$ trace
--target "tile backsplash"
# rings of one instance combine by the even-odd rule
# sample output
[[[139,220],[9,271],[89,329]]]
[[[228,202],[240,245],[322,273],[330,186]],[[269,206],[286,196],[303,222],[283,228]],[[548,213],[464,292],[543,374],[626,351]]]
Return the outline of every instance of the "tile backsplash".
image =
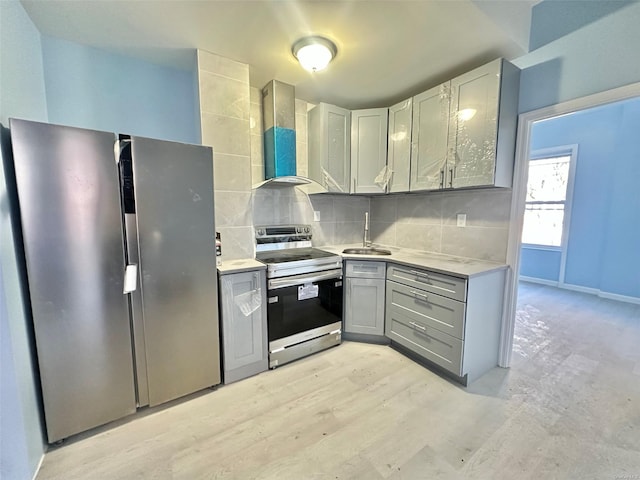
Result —
[[[373,242],[385,245],[409,248],[498,262],[504,262],[506,257],[511,199],[511,190],[488,189],[486,190],[467,190],[373,197],[371,201],[371,233]],[[457,227],[457,214],[466,214],[466,227]]]

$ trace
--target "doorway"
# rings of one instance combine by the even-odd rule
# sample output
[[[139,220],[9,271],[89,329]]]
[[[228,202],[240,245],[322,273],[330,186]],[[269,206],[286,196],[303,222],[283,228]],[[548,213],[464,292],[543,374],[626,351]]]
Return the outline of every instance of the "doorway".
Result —
[[[536,147],[535,128],[553,119],[562,117],[596,107],[604,106],[621,101],[640,97],[640,83],[623,87],[555,105],[520,115],[519,119],[514,176],[507,261],[510,267],[510,273],[507,283],[500,360],[500,365],[506,367],[510,365],[512,351],[519,277],[521,266],[522,234],[526,204],[530,154]],[[563,286],[580,291],[599,294],[599,288],[574,286],[575,278],[563,278]],[[572,259],[571,244],[569,244],[569,253],[565,261],[570,262],[578,259]],[[623,300],[634,302],[634,296],[619,295]],[[600,192],[594,191],[591,196],[597,197]],[[604,172],[609,176],[617,172]],[[615,299],[616,295],[607,296]],[[602,267],[593,265],[595,269]],[[566,270],[562,276],[566,277]],[[610,200],[605,199],[603,204]],[[621,171],[616,175],[622,175]]]

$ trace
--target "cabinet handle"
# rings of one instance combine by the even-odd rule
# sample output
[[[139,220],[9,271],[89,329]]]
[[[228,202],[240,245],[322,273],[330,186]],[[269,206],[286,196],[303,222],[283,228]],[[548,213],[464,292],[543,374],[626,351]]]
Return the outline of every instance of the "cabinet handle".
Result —
[[[423,332],[426,332],[426,328],[421,325],[418,324],[414,322],[409,322],[410,325],[419,330]]]
[[[449,171],[450,176],[449,181],[449,187],[452,188],[453,188],[453,184],[454,168],[450,168]]]
[[[425,294],[420,292],[414,291],[409,292],[416,298],[422,300],[426,302],[428,301],[428,296]]]
[[[354,176],[353,181],[353,192],[351,193],[356,193],[356,179]]]
[[[354,272],[360,272],[375,271],[379,270],[377,266],[359,265],[355,265],[353,268]]]
[[[418,277],[422,278],[429,279],[429,275],[428,273],[414,270],[410,270],[410,272]]]
[[[253,276],[253,291],[257,291],[259,287],[258,286],[258,273],[254,273]]]
[[[441,169],[440,172],[440,183],[439,188],[444,188],[444,169]]]

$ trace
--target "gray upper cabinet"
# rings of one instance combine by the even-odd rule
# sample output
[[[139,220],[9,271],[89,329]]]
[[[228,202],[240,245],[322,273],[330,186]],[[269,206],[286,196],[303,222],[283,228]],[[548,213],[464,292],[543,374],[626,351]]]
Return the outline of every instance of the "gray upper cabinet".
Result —
[[[351,154],[351,111],[329,104],[321,103],[308,112],[308,157],[309,177],[322,185],[330,192],[351,193],[351,180],[350,162]]]
[[[226,384],[268,370],[267,328],[266,317],[266,282],[264,269],[252,271],[220,275],[220,304],[222,331],[224,382]]]
[[[412,121],[412,109],[413,99],[411,98],[389,107],[388,136],[387,159],[387,165],[391,173],[387,191],[390,193],[399,192],[405,192],[409,191],[410,185],[410,169],[411,147]]]
[[[515,148],[519,79],[520,70],[505,60],[498,59],[414,97],[411,164],[411,191],[432,190],[447,188],[486,187],[490,186],[511,187]]]
[[[447,148],[449,125],[450,99],[450,84],[448,82],[423,92],[413,98],[413,118],[411,147],[411,180],[410,191],[433,190],[444,188],[446,164],[447,160]]]
[[[383,177],[386,171],[387,159],[387,142],[388,108],[377,108],[375,109],[357,110],[351,111],[351,157],[352,193],[360,193],[369,194],[386,192],[386,185],[382,179],[376,181],[379,177]]]
[[[519,69],[508,62],[499,59],[451,80],[451,120],[449,131],[448,186],[454,188],[488,186],[510,187],[512,183],[519,81]]]

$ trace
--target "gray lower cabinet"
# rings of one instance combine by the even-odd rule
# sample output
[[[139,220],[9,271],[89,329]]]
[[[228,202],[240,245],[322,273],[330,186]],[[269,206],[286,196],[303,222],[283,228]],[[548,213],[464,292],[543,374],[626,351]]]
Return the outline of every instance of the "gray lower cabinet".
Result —
[[[367,261],[354,261],[348,260],[345,267],[344,331],[345,337],[349,339],[349,334],[358,334],[384,337],[385,299],[385,262]]]
[[[223,380],[225,384],[268,370],[267,324],[266,305],[266,279],[264,269],[237,273],[220,274],[219,282],[222,342],[223,350]]]
[[[387,268],[385,335],[394,343],[454,375],[462,383],[466,385],[497,365],[500,339],[505,270],[497,270],[469,278],[463,278],[427,270],[389,264]]]

